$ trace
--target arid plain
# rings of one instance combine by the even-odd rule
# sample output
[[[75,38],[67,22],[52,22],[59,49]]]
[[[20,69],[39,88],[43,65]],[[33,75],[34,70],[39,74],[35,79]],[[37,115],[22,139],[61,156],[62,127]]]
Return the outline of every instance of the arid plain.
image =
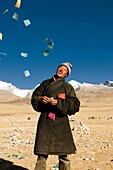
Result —
[[[113,170],[113,88],[104,89],[104,88],[95,92],[86,90],[80,90],[76,91],[76,93],[81,102],[80,112],[79,112],[74,115],[69,117],[70,121],[70,124],[75,142],[77,147],[77,153],[74,155],[69,155],[71,162],[71,170]],[[37,157],[33,153],[34,142],[35,138],[35,134],[38,120],[40,113],[34,111],[31,106],[29,98],[20,98],[12,94],[5,91],[0,91],[0,170],[33,170],[36,162]],[[47,170],[54,169],[58,162],[57,156],[49,156],[47,163]]]

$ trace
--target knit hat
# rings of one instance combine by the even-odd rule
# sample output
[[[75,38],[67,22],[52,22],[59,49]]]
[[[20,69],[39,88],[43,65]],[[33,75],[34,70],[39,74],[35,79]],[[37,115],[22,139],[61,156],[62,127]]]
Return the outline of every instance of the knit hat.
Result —
[[[70,75],[72,68],[72,64],[68,62],[66,62],[61,64],[60,63],[59,67],[63,65],[67,67],[68,69],[68,75]]]

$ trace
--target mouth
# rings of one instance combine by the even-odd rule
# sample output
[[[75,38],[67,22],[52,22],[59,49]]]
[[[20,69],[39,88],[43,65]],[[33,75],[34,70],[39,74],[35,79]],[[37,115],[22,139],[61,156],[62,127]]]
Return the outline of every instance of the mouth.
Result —
[[[57,76],[61,77],[62,76],[62,72],[60,70],[58,73],[57,71]]]
[[[62,71],[58,71],[57,74],[62,75]]]

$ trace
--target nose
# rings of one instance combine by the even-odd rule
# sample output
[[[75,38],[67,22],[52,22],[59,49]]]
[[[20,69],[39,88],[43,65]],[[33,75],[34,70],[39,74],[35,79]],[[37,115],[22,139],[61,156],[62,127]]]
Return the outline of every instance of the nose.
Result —
[[[61,69],[60,67],[59,71],[63,71],[62,67]]]

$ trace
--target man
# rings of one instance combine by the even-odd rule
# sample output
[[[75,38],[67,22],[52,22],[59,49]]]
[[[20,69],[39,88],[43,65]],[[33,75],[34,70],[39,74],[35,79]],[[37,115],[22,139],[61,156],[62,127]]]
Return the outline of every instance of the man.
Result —
[[[38,122],[36,137],[35,141],[34,154],[38,156],[37,162],[35,168],[35,170],[46,170],[46,161],[48,157],[48,155],[58,155],[59,161],[59,170],[70,170],[70,162],[68,158],[67,157],[68,154],[74,154],[76,151],[76,147],[74,143],[70,126],[68,116],[74,115],[75,113],[79,111],[80,103],[80,102],[77,97],[73,88],[69,83],[65,82],[65,78],[71,73],[72,66],[69,62],[65,62],[65,63],[60,64],[57,69],[56,74],[51,78],[43,81],[34,91],[32,95],[31,102],[32,105],[35,111],[41,112]]]

